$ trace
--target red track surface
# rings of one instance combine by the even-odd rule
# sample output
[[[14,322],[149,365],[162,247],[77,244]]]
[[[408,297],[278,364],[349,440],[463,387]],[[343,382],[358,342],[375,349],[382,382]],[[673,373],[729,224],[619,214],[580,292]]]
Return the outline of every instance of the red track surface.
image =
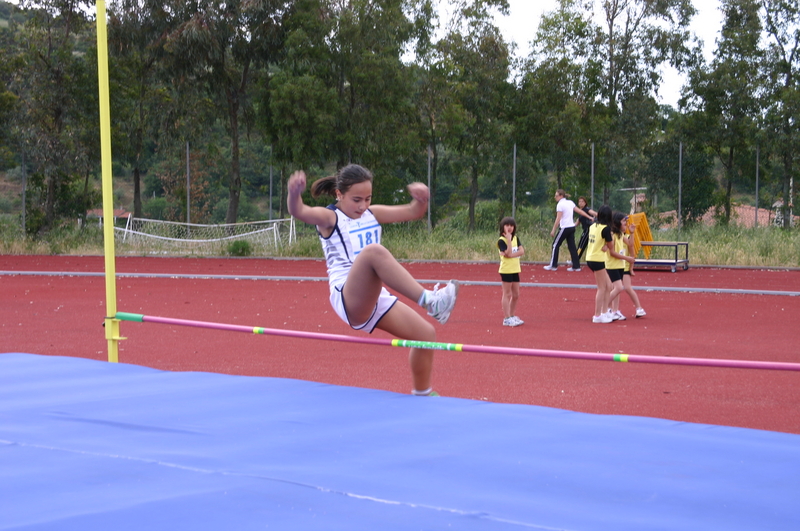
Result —
[[[692,268],[687,271],[641,271],[633,278],[648,317],[605,325],[592,324],[594,290],[577,287],[523,287],[517,313],[527,324],[516,328],[501,327],[500,286],[467,285],[463,287],[449,324],[437,325],[438,341],[495,346],[680,357],[753,360],[800,363],[797,317],[800,313],[800,296],[647,291],[649,287],[736,289],[800,292],[800,271]],[[438,351],[434,371],[435,387],[442,395],[500,402],[532,404],[593,413],[647,416],[684,421],[800,433],[800,372],[605,362]],[[123,322],[119,361],[165,369],[293,378],[336,384],[410,392],[406,349]],[[329,307],[326,281],[157,278],[121,278],[117,280],[118,311],[157,316],[348,335],[357,335],[335,317]],[[21,275],[0,275],[0,351],[107,359],[107,345],[101,324],[105,315],[105,282],[103,277]],[[150,258],[121,257],[116,260],[116,272],[148,274],[325,277],[324,262],[311,260]],[[103,272],[103,257],[0,256],[0,271]],[[420,280],[498,281],[497,264],[439,263],[410,263],[406,267]],[[539,265],[524,265],[522,283],[591,285],[592,272],[544,272]],[[620,308],[628,316],[634,312],[625,294]]]

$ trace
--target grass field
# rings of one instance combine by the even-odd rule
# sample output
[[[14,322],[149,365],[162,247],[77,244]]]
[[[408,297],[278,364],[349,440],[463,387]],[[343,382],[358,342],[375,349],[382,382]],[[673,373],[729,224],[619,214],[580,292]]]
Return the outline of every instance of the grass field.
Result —
[[[735,227],[700,227],[690,229],[659,231],[654,233],[654,239],[662,241],[688,241],[690,245],[690,264],[695,265],[774,267],[800,267],[800,231],[771,228],[750,229]],[[384,243],[400,260],[430,260],[497,261],[495,245],[498,233],[485,229],[470,232],[453,223],[444,223],[429,234],[423,221],[385,227]],[[13,215],[0,215],[0,254],[36,254],[103,255],[103,232],[94,222],[80,229],[77,223],[62,226],[43,236],[33,238],[21,235],[18,217]],[[322,258],[321,248],[313,228],[300,223],[297,228],[298,241],[290,245],[284,244],[277,249],[253,247],[251,256],[306,257]],[[552,242],[547,229],[532,223],[533,227],[520,224],[519,234],[526,251],[523,261],[542,262],[548,260]],[[142,249],[129,249],[119,241],[115,246],[118,255],[142,255],[155,254]],[[203,256],[196,252],[185,250],[171,255]],[[568,256],[566,246],[562,247],[562,259]],[[224,249],[215,255],[226,255]],[[166,254],[159,250],[158,255]]]

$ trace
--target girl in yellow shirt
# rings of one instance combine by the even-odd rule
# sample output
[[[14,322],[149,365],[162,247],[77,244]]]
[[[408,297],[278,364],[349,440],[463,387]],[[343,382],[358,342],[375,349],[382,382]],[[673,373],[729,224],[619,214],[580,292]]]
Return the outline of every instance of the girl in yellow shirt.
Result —
[[[499,271],[502,283],[502,306],[504,317],[503,326],[515,327],[525,323],[514,314],[519,297],[519,288],[521,267],[520,258],[524,253],[524,248],[521,244],[516,233],[517,226],[513,217],[504,217],[500,223],[500,237],[497,243],[500,259],[500,266]]]

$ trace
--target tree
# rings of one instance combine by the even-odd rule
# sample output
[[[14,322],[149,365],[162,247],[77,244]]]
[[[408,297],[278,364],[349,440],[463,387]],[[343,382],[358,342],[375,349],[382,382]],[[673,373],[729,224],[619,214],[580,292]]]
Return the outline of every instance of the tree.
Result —
[[[185,75],[184,82],[200,82],[223,111],[230,140],[230,167],[228,179],[229,200],[225,223],[236,223],[241,189],[239,138],[241,133],[240,119],[253,117],[251,93],[252,70],[260,63],[267,64],[276,58],[282,44],[282,22],[289,0],[262,0],[258,1],[240,0],[204,0],[193,2],[172,0],[166,3],[166,8],[175,14],[180,22],[167,38],[166,48],[171,54],[171,63],[176,71]]]
[[[457,3],[457,12],[447,36],[437,44],[447,68],[446,75],[455,105],[448,107],[446,143],[459,152],[464,159],[469,175],[469,230],[475,230],[475,205],[478,197],[479,179],[490,167],[495,150],[509,148],[510,135],[508,103],[514,90],[508,81],[510,70],[510,52],[497,27],[493,25],[489,9],[496,8],[507,14],[508,6],[506,0],[462,0]]]
[[[60,217],[84,216],[96,198],[89,186],[89,176],[98,163],[93,154],[98,152],[99,138],[96,126],[88,126],[98,122],[96,71],[91,68],[95,62],[93,42],[94,34],[87,31],[89,23],[84,14],[89,7],[87,2],[48,0],[43,2],[25,3],[24,7],[37,7],[22,30],[24,65],[14,82],[14,89],[20,97],[19,113],[20,137],[26,144],[25,152],[29,154],[34,173],[31,177],[31,196],[27,227],[31,233],[50,230]]]
[[[693,112],[696,130],[705,132],[705,142],[713,150],[725,169],[724,223],[730,222],[732,185],[738,171],[737,158],[753,141],[761,108],[759,99],[763,89],[760,77],[760,68],[763,52],[759,47],[762,27],[758,11],[760,5],[754,0],[723,0],[724,23],[717,49],[709,69],[697,68],[691,72],[686,103]]]
[[[158,135],[159,117],[164,115],[163,107],[167,91],[158,79],[159,69],[163,67],[164,45],[166,34],[173,20],[162,2],[153,0],[118,0],[110,6],[109,14],[108,35],[109,44],[112,109],[115,140],[113,144],[115,159],[124,161],[132,166],[134,187],[133,212],[135,217],[143,217],[141,193],[141,175],[146,169],[146,158]]]
[[[596,113],[596,102],[599,97],[599,86],[594,82],[594,75],[585,59],[592,56],[592,40],[596,29],[589,14],[572,1],[561,1],[557,10],[543,16],[537,32],[531,57],[517,94],[518,98],[515,115],[516,136],[522,146],[549,159],[556,178],[556,188],[565,188],[564,177],[581,172],[580,164],[588,150],[589,124]]]
[[[765,65],[767,85],[766,96],[767,106],[765,116],[766,131],[780,160],[782,169],[783,221],[785,229],[791,226],[793,199],[792,185],[795,174],[795,160],[800,152],[800,137],[795,132],[797,117],[800,113],[800,30],[800,2],[796,0],[763,0],[765,27],[768,38]]]

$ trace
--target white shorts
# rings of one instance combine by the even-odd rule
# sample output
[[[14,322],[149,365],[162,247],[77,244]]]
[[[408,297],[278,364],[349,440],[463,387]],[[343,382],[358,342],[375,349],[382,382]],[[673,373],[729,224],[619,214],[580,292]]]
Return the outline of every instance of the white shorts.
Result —
[[[370,317],[365,323],[356,325],[350,322],[348,318],[342,292],[342,287],[333,287],[331,291],[330,300],[332,307],[338,316],[355,330],[364,330],[371,334],[380,320],[393,306],[397,302],[398,298],[390,293],[383,287],[381,293]]]

